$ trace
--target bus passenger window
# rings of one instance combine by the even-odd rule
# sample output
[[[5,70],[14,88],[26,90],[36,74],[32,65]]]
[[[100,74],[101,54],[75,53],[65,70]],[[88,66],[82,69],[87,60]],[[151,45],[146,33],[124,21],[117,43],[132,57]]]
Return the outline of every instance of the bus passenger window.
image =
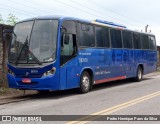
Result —
[[[148,35],[141,35],[142,41],[142,48],[145,49],[149,49],[149,39]]]
[[[122,48],[122,44],[121,31],[120,30],[110,29],[110,34],[111,32],[110,36],[111,34],[111,40],[112,48]]]
[[[130,49],[133,48],[132,37],[131,32],[127,31],[123,31],[123,47],[126,48]]]
[[[96,39],[97,47],[104,47],[109,48],[110,46],[109,36],[109,32],[108,28],[100,27],[95,27],[96,35]]]
[[[80,46],[85,47],[94,47],[95,46],[94,33],[93,26],[91,25],[83,24],[79,24],[80,29],[79,27],[80,33],[80,43],[79,41]]]
[[[149,45],[151,50],[156,50],[156,44],[155,37],[151,36],[149,36]]]
[[[142,47],[141,48],[141,43],[140,34],[138,33],[133,33],[133,37],[134,49],[141,49]]]

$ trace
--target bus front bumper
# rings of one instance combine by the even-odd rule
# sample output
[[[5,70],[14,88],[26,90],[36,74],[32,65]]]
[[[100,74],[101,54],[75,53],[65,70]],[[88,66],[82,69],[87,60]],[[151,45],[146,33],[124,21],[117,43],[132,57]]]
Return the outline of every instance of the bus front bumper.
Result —
[[[56,76],[49,76],[38,78],[28,78],[32,81],[28,83],[24,83],[22,80],[25,78],[17,78],[10,74],[7,74],[8,82],[10,88],[22,89],[31,90],[59,90],[59,86],[57,81],[55,77]]]

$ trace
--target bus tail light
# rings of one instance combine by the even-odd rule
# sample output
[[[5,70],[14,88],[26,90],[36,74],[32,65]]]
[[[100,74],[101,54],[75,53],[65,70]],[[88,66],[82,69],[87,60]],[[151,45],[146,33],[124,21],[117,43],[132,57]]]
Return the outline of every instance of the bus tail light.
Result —
[[[56,68],[54,66],[52,69],[48,71],[43,74],[43,77],[55,74],[56,70]]]

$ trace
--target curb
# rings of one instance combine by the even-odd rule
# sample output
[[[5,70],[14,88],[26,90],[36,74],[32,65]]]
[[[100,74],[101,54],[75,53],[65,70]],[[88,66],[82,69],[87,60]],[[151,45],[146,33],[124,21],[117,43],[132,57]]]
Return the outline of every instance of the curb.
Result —
[[[19,95],[15,96],[17,95],[13,96],[9,96],[5,98],[6,97],[0,98],[0,105],[4,105],[5,104],[19,102],[24,101],[36,98],[38,94],[26,94],[24,95]]]
[[[7,99],[0,101],[0,105],[2,105],[12,103],[24,101],[29,100],[32,98],[27,98],[25,99]],[[1,100],[1,99],[0,98],[0,100]]]

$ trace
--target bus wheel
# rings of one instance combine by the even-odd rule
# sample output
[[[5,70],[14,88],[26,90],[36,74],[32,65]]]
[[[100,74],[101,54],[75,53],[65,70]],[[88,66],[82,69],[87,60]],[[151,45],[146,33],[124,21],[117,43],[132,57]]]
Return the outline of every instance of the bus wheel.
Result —
[[[135,77],[135,81],[140,82],[142,80],[143,76],[143,71],[141,67],[139,66],[137,70],[137,76]]]
[[[86,71],[84,71],[81,76],[80,81],[80,92],[83,93],[88,93],[90,89],[91,81],[91,79],[89,73]]]
[[[49,92],[49,90],[38,90],[38,93],[41,94],[48,94]]]

